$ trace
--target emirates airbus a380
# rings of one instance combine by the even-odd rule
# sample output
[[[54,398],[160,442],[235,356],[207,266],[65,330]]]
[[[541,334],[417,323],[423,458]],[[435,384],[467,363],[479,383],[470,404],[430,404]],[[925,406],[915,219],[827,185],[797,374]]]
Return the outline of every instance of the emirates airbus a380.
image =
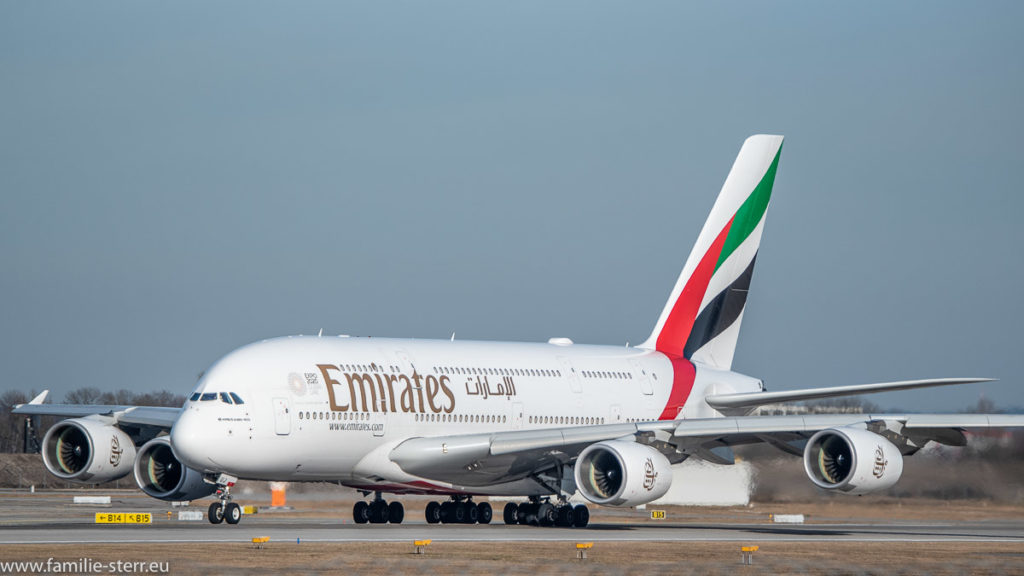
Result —
[[[965,427],[1024,426],[1024,417],[962,414],[845,414],[802,416],[750,416],[763,404],[985,381],[977,378],[939,379],[769,392],[758,379],[730,371],[782,146],[782,136],[757,135],[744,144],[648,340],[636,347],[579,345],[563,338],[537,343],[361,338],[342,336],[282,337],[251,344],[229,353],[206,371],[183,408],[43,404],[46,393],[13,410],[20,414],[50,414],[68,418],[50,428],[41,445],[48,471],[63,479],[94,484],[133,474],[140,489],[156,499],[178,501],[216,496],[207,513],[212,523],[238,524],[243,512],[230,493],[237,479],[336,482],[374,497],[354,505],[355,522],[400,523],[406,514],[400,501],[385,501],[384,494],[436,494],[425,510],[426,522],[490,523],[493,511],[485,496],[520,497],[504,506],[503,522],[582,527],[589,523],[588,507],[567,502],[577,490],[589,502],[604,506],[637,506],[664,496],[674,479],[671,465],[693,457],[724,466],[733,462],[731,446],[763,442],[801,458],[809,480],[821,488],[857,495],[887,488],[900,479],[904,458],[930,442],[963,446]]]

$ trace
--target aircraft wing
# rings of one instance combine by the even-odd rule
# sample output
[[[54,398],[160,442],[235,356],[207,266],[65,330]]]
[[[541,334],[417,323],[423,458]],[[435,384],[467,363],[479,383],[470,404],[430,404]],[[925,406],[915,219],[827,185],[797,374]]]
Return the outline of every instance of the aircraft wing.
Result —
[[[32,415],[49,415],[70,418],[98,415],[112,417],[115,424],[142,426],[151,426],[169,430],[177,419],[182,408],[145,406],[68,404],[43,404],[46,395],[45,391],[28,403],[15,406],[12,410],[13,414]]]
[[[953,445],[964,445],[963,430],[967,428],[1024,427],[1024,415],[956,414],[827,414],[822,415],[749,416],[605,425],[414,438],[397,445],[389,456],[404,472],[431,480],[469,486],[481,486],[524,479],[572,463],[582,450],[596,442],[619,439],[645,443],[661,451],[673,464],[692,456],[720,464],[732,464],[731,446],[764,442],[791,454],[801,454],[806,441],[816,432],[834,427],[853,426],[881,431],[904,438],[906,453],[912,453],[930,441]]]
[[[994,380],[986,378],[942,378],[842,386],[771,392],[757,392],[713,395],[705,398],[706,404],[727,415],[744,414],[757,407],[768,404],[799,401],[873,393],[887,392],[929,387],[988,382]]]

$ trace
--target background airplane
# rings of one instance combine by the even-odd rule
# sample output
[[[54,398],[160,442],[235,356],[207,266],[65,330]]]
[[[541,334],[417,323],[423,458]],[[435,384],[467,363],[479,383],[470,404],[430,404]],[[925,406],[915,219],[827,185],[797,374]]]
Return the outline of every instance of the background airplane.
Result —
[[[192,500],[215,494],[207,515],[212,523],[238,524],[242,514],[230,491],[237,479],[336,482],[375,496],[353,508],[355,522],[401,523],[406,513],[401,502],[384,500],[383,494],[432,494],[441,497],[425,508],[427,522],[490,523],[493,512],[489,503],[473,497],[510,496],[526,500],[505,504],[503,522],[586,527],[590,509],[567,501],[577,491],[594,505],[637,506],[664,496],[673,481],[671,465],[692,457],[725,466],[733,462],[732,446],[762,442],[802,458],[809,480],[824,489],[859,495],[893,486],[901,475],[904,459],[930,442],[963,446],[965,427],[1024,426],[1024,417],[968,414],[846,414],[803,416],[756,416],[751,413],[764,404],[986,381],[978,378],[934,379],[768,393],[760,380],[730,370],[782,147],[782,136],[757,135],[746,140],[648,340],[636,347],[578,345],[563,337],[541,343],[442,341],[327,336],[278,338],[251,344],[228,354],[206,371],[183,408],[44,404],[45,392],[13,412],[68,417],[48,430],[41,445],[46,469],[62,479],[93,484],[133,474],[142,491],[161,500]]]

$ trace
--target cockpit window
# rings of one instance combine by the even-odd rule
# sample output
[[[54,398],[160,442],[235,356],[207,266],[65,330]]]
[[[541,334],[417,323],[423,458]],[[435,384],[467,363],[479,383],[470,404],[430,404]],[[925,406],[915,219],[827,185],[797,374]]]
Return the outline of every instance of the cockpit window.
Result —
[[[225,392],[221,392],[219,395],[222,402],[229,404],[232,404],[232,401],[229,395]]]
[[[212,401],[217,399],[217,393],[203,393],[200,398],[200,401]]]
[[[244,404],[244,402],[236,393],[232,392],[231,391],[230,395],[232,399],[233,399],[235,404]]]
[[[192,395],[189,400],[194,402],[199,400],[201,395],[201,394],[197,392],[193,394]]]

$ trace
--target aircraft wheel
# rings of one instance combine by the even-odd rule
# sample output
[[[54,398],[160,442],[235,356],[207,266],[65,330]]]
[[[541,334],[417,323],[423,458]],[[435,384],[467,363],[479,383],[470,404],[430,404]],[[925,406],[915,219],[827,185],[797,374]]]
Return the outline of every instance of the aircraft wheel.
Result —
[[[519,505],[517,513],[517,519],[519,524],[524,525],[534,525],[538,524],[537,519],[537,513],[539,505],[531,502]]]
[[[221,502],[215,502],[210,505],[208,509],[208,519],[211,524],[220,524],[224,519],[224,508]]]
[[[440,521],[443,523],[450,523],[454,522],[454,518],[453,509],[455,503],[447,501],[440,504]]]
[[[537,513],[537,520],[540,526],[553,526],[557,520],[557,511],[554,505],[546,502],[539,506]]]
[[[577,505],[574,509],[574,519],[573,526],[581,528],[587,526],[589,522],[589,516],[590,518],[589,509],[584,505]]]
[[[492,521],[493,511],[491,505],[487,502],[482,502],[477,505],[478,517],[478,522],[481,524],[488,524]]]
[[[389,516],[389,508],[387,503],[383,501],[377,501],[369,504],[369,522],[377,524],[383,524],[388,522]]]
[[[508,502],[505,506],[503,512],[503,520],[506,525],[518,524],[518,505],[513,502]]]
[[[404,507],[401,503],[396,501],[387,505],[388,513],[388,522],[395,524],[401,524],[404,518]]]
[[[462,503],[456,502],[450,507],[449,520],[447,521],[454,523],[465,523],[467,518],[466,508]]]
[[[362,501],[355,502],[353,509],[353,519],[358,524],[364,524],[368,522],[370,518],[369,515],[369,503]]]
[[[565,505],[558,508],[556,525],[562,527],[572,527],[575,519],[573,506],[569,505]]]
[[[465,509],[465,523],[470,524],[476,524],[479,519],[479,510],[476,504],[470,501],[462,504]]]
[[[441,522],[442,518],[441,509],[441,504],[435,501],[432,501],[427,504],[425,512],[426,521],[430,524],[435,524]]]
[[[226,522],[233,525],[238,524],[242,517],[242,508],[237,504],[232,502],[226,505],[223,513],[223,517]]]

